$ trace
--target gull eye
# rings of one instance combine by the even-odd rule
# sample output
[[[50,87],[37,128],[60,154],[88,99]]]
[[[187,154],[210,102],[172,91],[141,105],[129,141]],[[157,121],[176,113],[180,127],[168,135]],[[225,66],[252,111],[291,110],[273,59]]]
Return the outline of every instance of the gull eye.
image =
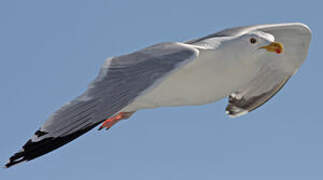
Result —
[[[250,38],[250,43],[252,44],[254,44],[258,41],[254,38]]]

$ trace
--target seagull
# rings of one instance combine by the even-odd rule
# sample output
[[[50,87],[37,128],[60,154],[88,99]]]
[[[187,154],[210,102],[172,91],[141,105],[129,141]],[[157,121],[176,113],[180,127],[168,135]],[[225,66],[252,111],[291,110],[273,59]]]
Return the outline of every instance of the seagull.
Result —
[[[56,149],[75,139],[99,125],[99,129],[108,129],[121,120],[130,118],[137,110],[170,106],[181,106],[209,104],[224,98],[228,97],[228,104],[225,110],[230,117],[235,117],[243,115],[262,105],[272,97],[285,85],[288,80],[299,68],[305,60],[311,39],[311,29],[304,24],[300,23],[283,23],[277,24],[256,25],[239,27],[224,30],[201,38],[183,42],[169,42],[157,44],[132,53],[116,57],[108,58],[103,65],[96,79],[91,83],[86,91],[75,99],[67,103],[49,117],[45,122],[23,146],[21,150],[11,156],[5,167],[7,168],[19,163],[32,160]]]

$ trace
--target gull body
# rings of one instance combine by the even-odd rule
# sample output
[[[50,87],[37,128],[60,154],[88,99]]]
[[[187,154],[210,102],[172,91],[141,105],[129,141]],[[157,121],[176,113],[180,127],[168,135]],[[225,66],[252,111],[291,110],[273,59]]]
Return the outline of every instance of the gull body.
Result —
[[[251,79],[255,74],[257,70],[256,64],[250,59],[247,61],[239,61],[235,56],[225,57],[227,52],[221,51],[222,42],[228,40],[224,38],[220,39],[212,39],[217,42],[215,47],[206,47],[193,45],[181,44],[195,50],[197,55],[196,59],[182,68],[172,74],[155,87],[150,88],[140,96],[134,100],[135,101],[121,111],[136,111],[141,109],[154,108],[166,106],[174,106],[197,105],[208,104],[226,97]]]
[[[250,38],[258,38],[258,48],[274,41],[274,37],[270,34],[257,31],[240,36],[210,38],[190,44],[184,43],[177,43],[177,44],[194,50],[195,54],[193,61],[183,66],[155,86],[148,89],[135,99],[133,103],[126,107],[120,111],[136,111],[141,109],[154,108],[166,106],[175,106],[198,105],[211,103],[226,97],[233,93],[238,89],[242,87],[254,77],[263,61],[257,60],[259,56],[264,54],[265,51],[252,46],[249,42]],[[243,50],[250,51],[250,53],[244,53]],[[251,52],[253,56],[249,56]]]

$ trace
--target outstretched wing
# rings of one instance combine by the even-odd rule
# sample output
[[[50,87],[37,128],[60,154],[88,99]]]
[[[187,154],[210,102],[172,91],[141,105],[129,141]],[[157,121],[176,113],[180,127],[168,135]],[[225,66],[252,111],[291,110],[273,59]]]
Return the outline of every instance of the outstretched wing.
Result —
[[[279,91],[286,83],[291,76],[295,73],[306,58],[311,38],[311,31],[306,25],[298,23],[289,23],[287,24],[261,25],[244,27],[229,29],[218,33],[212,36],[219,36],[238,35],[252,31],[261,31],[272,34],[275,38],[276,41],[281,42],[284,46],[284,51],[282,54],[278,55],[273,54],[264,56],[261,61],[265,62],[253,79],[243,87],[229,96],[229,104],[226,108],[226,112],[233,117],[245,114],[255,109],[265,103]]]
[[[279,34],[282,33],[286,33],[286,31],[291,31],[289,30],[296,31],[300,31],[307,34],[306,36],[309,36],[309,40],[308,37],[304,37],[308,40],[310,41],[311,37],[311,32],[309,28],[309,27],[304,24],[300,23],[282,23],[280,24],[274,24],[254,25],[237,27],[233,28],[229,28],[203,37],[191,40],[186,42],[188,44],[194,44],[202,41],[206,39],[222,37],[227,37],[243,35],[244,34],[253,31],[263,31],[271,34],[274,32]]]
[[[268,101],[272,97],[286,84],[288,80],[293,74],[284,73],[278,70],[267,68],[269,67],[263,67],[259,72],[255,78],[243,88],[236,92],[229,95],[229,103],[226,109],[226,113],[231,117],[235,117],[243,115],[259,107]]]
[[[113,115],[132,102],[137,97],[146,90],[154,86],[169,74],[179,68],[196,58],[198,54],[198,50],[189,46],[178,43],[161,43],[127,55],[108,59],[102,67],[98,77],[92,82],[86,92],[74,100],[65,105],[51,116],[45,123],[27,142],[22,148],[22,150],[12,156],[6,166],[9,167],[20,162],[31,160],[49,152],[73,140],[90,130],[109,117]]]

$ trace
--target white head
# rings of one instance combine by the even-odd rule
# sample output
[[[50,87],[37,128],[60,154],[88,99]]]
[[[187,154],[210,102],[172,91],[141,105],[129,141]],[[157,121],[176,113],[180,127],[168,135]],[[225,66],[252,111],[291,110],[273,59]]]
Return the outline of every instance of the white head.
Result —
[[[283,44],[279,42],[275,42],[275,39],[273,35],[260,31],[253,31],[248,33],[237,36],[235,36],[229,39],[222,42],[223,43],[223,47],[227,49],[226,53],[229,53],[237,58],[241,59],[258,59],[258,57],[267,53],[281,54],[283,51]]]

